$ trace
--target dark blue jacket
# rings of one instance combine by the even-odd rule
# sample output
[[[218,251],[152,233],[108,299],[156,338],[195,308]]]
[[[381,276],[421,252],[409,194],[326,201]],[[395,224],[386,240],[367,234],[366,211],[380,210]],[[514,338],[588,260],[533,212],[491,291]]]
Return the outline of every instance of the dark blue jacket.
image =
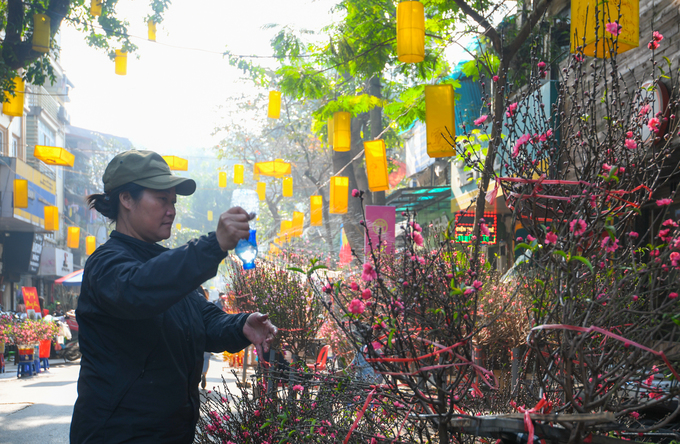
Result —
[[[76,315],[79,326],[79,339],[82,355],[77,398],[71,425],[71,443],[192,443],[199,412],[199,383],[203,361],[203,352],[239,351],[251,343],[242,334],[248,314],[227,315],[197,291],[198,285],[216,275],[218,264],[227,254],[222,251],[213,232],[172,251],[113,231],[109,240],[92,254],[86,263]]]

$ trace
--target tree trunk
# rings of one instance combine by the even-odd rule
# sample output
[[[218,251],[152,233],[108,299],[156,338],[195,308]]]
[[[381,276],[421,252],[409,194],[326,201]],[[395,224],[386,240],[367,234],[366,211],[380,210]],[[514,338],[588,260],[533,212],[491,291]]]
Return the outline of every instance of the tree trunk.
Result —
[[[486,193],[491,177],[494,173],[494,164],[498,149],[498,147],[502,142],[501,136],[503,121],[505,100],[504,95],[507,83],[507,75],[508,67],[506,61],[502,60],[497,74],[499,78],[495,85],[494,96],[494,109],[491,136],[479,187],[480,187],[476,203],[476,207],[473,234],[477,238],[473,241],[474,245],[473,261],[472,266],[476,271],[478,264],[478,258],[481,241],[479,220],[483,218],[486,201]]]
[[[382,117],[382,107],[375,107],[369,111],[370,121],[371,139],[375,140],[380,137],[383,130]],[[373,76],[369,81],[369,86],[368,90],[369,94],[378,98],[382,98],[381,91],[381,81],[379,77]],[[385,191],[380,191],[372,193],[372,203],[375,205],[386,205]]]
[[[351,159],[359,152],[357,147],[362,146],[360,134],[362,126],[362,116],[352,119],[351,129],[352,133],[352,150],[345,152],[333,152],[333,169],[334,173],[340,176],[348,177],[349,187],[349,192],[354,189],[362,189],[358,181],[357,169]],[[363,219],[363,213],[360,199],[351,197],[351,194],[348,198],[348,212],[342,216],[343,224],[351,249],[356,253],[360,261],[363,261],[363,251],[364,233],[363,228],[358,222]],[[344,168],[340,174],[337,173]],[[365,170],[363,177],[365,181]]]

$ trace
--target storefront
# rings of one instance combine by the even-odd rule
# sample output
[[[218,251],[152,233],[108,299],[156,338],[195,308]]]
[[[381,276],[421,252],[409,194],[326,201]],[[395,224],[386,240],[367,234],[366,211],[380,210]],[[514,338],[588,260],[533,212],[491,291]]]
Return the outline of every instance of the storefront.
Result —
[[[21,298],[21,287],[37,287],[40,296],[44,295],[46,284],[39,274],[43,250],[53,234],[44,230],[44,206],[56,206],[56,181],[34,169],[18,158],[0,157],[0,192],[3,198],[0,205],[0,240],[2,255],[0,266],[0,302],[5,310],[15,310]],[[28,206],[24,208],[14,208],[14,179],[25,179],[28,184]]]

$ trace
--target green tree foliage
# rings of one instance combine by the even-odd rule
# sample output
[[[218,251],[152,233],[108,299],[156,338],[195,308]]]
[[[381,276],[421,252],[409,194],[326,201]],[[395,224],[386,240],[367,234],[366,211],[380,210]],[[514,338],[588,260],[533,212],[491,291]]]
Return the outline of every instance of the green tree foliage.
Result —
[[[102,0],[101,16],[94,16],[90,13],[90,0],[8,0],[0,3],[0,32],[4,32],[4,39],[0,45],[0,90],[14,92],[13,78],[20,74],[27,82],[37,85],[42,85],[48,80],[54,84],[55,79],[50,57],[57,58],[59,49],[56,43],[55,37],[63,23],[67,22],[83,33],[86,41],[89,45],[107,52],[113,60],[116,48],[133,53],[137,47],[131,42],[127,31],[129,23],[116,14],[117,0]],[[33,50],[32,41],[34,31],[33,18],[34,14],[46,14],[50,19],[50,27],[51,49],[47,54]],[[162,22],[164,14],[171,0],[149,0],[149,9],[147,14],[139,19],[145,22],[151,19],[157,23]]]

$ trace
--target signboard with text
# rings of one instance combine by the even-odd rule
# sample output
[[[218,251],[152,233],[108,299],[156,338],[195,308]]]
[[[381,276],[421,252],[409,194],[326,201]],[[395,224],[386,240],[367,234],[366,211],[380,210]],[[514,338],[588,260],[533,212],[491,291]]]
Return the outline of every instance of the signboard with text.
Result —
[[[40,313],[40,307],[38,297],[37,289],[34,287],[22,287],[22,293],[27,312],[29,310],[33,310],[37,313]]]
[[[459,212],[455,214],[455,241],[459,243],[472,243],[472,236],[475,216],[474,212]],[[485,213],[484,216],[485,224],[489,231],[488,235],[481,234],[481,244],[497,244],[497,238],[496,234],[497,226],[497,215],[494,213]]]
[[[396,208],[391,206],[366,205],[365,210],[366,224],[368,236],[365,237],[365,257],[369,257],[370,253],[370,249],[368,240],[370,236],[372,247],[376,249],[380,243],[381,248],[387,253],[392,254],[394,251],[396,218]]]

